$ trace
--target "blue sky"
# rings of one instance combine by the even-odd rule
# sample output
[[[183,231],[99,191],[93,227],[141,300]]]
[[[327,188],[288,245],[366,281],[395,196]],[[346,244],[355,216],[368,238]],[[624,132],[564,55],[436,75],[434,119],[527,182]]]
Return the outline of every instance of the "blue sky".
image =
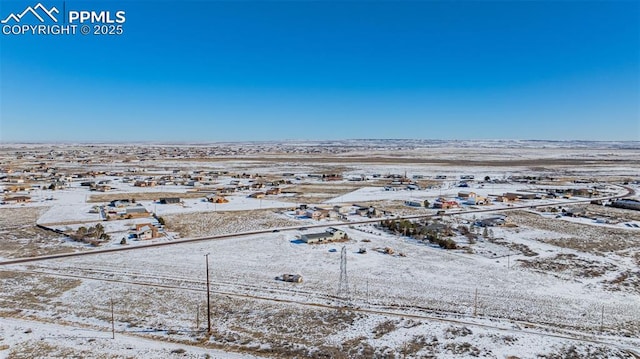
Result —
[[[135,1],[70,1],[65,2],[65,9],[127,11],[123,35],[84,36],[0,35],[0,142],[36,141],[155,141],[182,142],[305,139],[390,138],[479,139],[640,140],[640,1],[461,1],[347,1]],[[38,2],[2,0],[0,18]],[[62,8],[62,1],[41,1],[45,6]]]

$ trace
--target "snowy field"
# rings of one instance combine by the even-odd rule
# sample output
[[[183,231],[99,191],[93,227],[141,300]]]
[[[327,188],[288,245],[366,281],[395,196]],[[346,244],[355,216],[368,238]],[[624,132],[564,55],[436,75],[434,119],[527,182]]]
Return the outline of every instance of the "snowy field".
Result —
[[[354,325],[331,331],[331,335],[308,347],[329,346],[365,335],[372,337],[361,341],[375,348],[388,347],[395,352],[417,338],[432,333],[434,326],[428,318],[448,318],[461,321],[475,335],[463,334],[479,352],[496,358],[506,354],[526,356],[560,344],[567,346],[571,341],[544,337],[549,332],[577,338],[583,336],[607,343],[615,343],[614,348],[633,348],[639,346],[640,321],[638,293],[608,291],[596,280],[577,280],[570,276],[528,270],[518,264],[518,259],[529,259],[516,254],[508,258],[490,259],[457,251],[450,252],[367,228],[370,233],[359,230],[348,230],[352,240],[346,243],[350,295],[347,302],[337,296],[341,254],[329,252],[330,248],[340,248],[341,244],[308,245],[294,243],[294,235],[278,233],[147,250],[35,263],[20,269],[28,278],[14,280],[12,288],[6,288],[5,304],[13,302],[20,292],[35,291],[47,277],[60,281],[79,281],[63,293],[24,307],[22,312],[11,317],[57,317],[103,332],[109,331],[109,298],[116,298],[116,330],[120,333],[132,334],[149,332],[166,339],[175,338],[194,345],[199,339],[194,333],[196,307],[205,303],[205,254],[210,253],[210,269],[214,306],[227,306],[229,301],[243,300],[244,310],[215,311],[214,326],[219,336],[251,337],[251,341],[241,346],[239,338],[234,345],[245,349],[268,344],[272,337],[284,336],[267,331],[257,336],[238,328],[239,323],[256,316],[265,322],[259,309],[248,310],[247,298],[270,305],[275,302],[286,308],[293,305],[303,311],[321,306],[349,306],[358,319]],[[579,253],[539,243],[533,238],[548,237],[549,233],[537,231],[514,232],[510,237],[546,257],[558,253]],[[374,331],[382,316],[392,318],[396,323],[382,339]],[[273,278],[283,273],[297,273],[303,276],[305,282],[298,284],[278,282]],[[391,247],[406,257],[378,253],[374,248]],[[434,325],[444,333],[449,325],[459,329],[459,324]],[[517,346],[500,336],[516,336]],[[497,329],[500,334],[494,338],[481,339]],[[403,316],[414,318],[415,324],[407,324]],[[366,254],[356,253],[362,246],[368,249]],[[451,335],[451,342],[459,341],[458,335]],[[212,338],[210,342],[219,344],[220,339]],[[582,259],[594,257],[580,254]],[[618,267],[624,262],[614,260]],[[528,330],[539,334],[529,336]]]
[[[622,195],[630,188],[638,199],[640,167],[632,160],[640,155],[639,147],[623,143],[483,142],[468,146],[464,143],[357,141],[316,144],[262,144],[170,147],[180,158],[161,158],[166,146],[126,146],[126,162],[109,147],[55,146],[58,160],[48,159],[50,149],[34,145],[18,148],[0,147],[2,163],[15,169],[0,186],[7,189],[31,172],[19,169],[46,163],[68,176],[90,170],[99,173],[90,181],[109,181],[114,189],[99,194],[79,184],[87,179],[71,180],[67,189],[18,191],[33,198],[30,203],[0,204],[0,358],[94,357],[99,358],[425,358],[634,358],[640,355],[640,237],[639,212],[588,204],[590,198],[544,199],[449,210],[441,222],[452,228],[461,228],[500,213],[510,225],[490,227],[486,234],[478,227],[473,241],[457,232],[451,237],[460,248],[448,251],[428,242],[386,232],[374,223],[355,224],[368,218],[350,214],[346,221],[334,219],[319,221],[300,218],[289,210],[303,203],[312,206],[368,204],[400,214],[435,214],[437,210],[405,206],[404,200],[433,201],[440,196],[454,200],[459,191],[472,191],[484,197],[509,192],[544,192],[548,189],[600,188],[602,197]],[[136,225],[157,221],[153,216],[103,221],[103,210],[111,200],[130,198],[165,221],[161,238],[119,245],[120,237],[130,234]],[[203,200],[208,194],[237,180],[245,184],[286,178],[292,182],[281,187],[293,192],[256,199],[247,190],[227,195],[228,203],[216,204]],[[35,227],[36,223],[64,232],[101,224],[113,239],[97,248],[70,240],[61,234]],[[213,176],[200,188],[184,185],[133,186],[133,181],[164,176],[196,176],[212,171],[229,173]],[[350,236],[347,242],[306,245],[300,236],[325,230],[313,226],[337,224]],[[385,180],[373,175],[405,174],[423,179],[429,185],[417,190],[385,190]],[[264,232],[182,244],[179,239],[254,231]],[[207,334],[206,254],[209,260],[212,330]],[[308,174],[341,172],[343,180],[326,183]],[[35,261],[29,257],[77,252],[93,254]],[[301,274],[303,281],[296,284],[275,280],[284,274]],[[515,182],[511,176],[545,177],[538,183]],[[157,199],[172,196],[181,197],[180,204],[160,204]],[[588,211],[587,217],[563,216],[564,211]],[[459,187],[461,176],[476,176],[466,187]],[[241,173],[261,174],[263,178],[238,178]],[[73,159],[80,155],[94,160],[81,164]],[[171,246],[132,248],[168,242]],[[357,176],[371,177],[361,182],[348,181]],[[5,261],[22,258],[28,262],[9,264]],[[24,152],[20,160],[15,159],[14,151]],[[125,247],[133,250],[98,252]],[[496,212],[473,212],[477,208]],[[485,175],[498,181],[483,181]]]

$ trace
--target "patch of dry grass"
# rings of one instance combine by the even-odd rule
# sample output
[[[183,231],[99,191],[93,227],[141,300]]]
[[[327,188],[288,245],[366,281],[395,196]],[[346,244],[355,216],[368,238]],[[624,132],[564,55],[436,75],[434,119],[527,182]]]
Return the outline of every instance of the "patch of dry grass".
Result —
[[[171,231],[180,233],[182,237],[195,237],[264,229],[292,226],[299,225],[300,222],[277,214],[270,210],[253,210],[249,211],[211,212],[193,214],[176,214],[163,216],[168,229]]]
[[[369,181],[365,182],[345,182],[347,183],[337,182],[311,183],[288,186],[282,190],[286,192],[297,192],[296,196],[292,197],[282,197],[278,200],[296,203],[320,203],[349,193],[366,186],[383,186],[385,182],[377,181]]]
[[[596,205],[589,204],[591,205],[586,206],[586,210],[590,213],[602,216],[609,216],[613,217],[618,218],[624,221],[640,221],[640,211],[628,210],[619,208]]]
[[[30,273],[15,271],[0,271],[0,292],[3,294],[0,298],[1,307],[9,310],[10,308],[22,310],[34,309],[43,309],[56,298],[66,292],[80,285],[81,281],[77,279],[60,278],[41,274]]]
[[[378,324],[373,330],[374,338],[378,339],[379,338],[396,330],[397,326],[397,321],[394,321],[388,320]]]
[[[581,258],[574,254],[559,254],[553,257],[543,258],[532,260],[519,260],[522,267],[539,270],[544,272],[569,273],[573,276],[585,278],[599,277],[604,275],[609,272],[617,270],[617,266],[613,264],[605,262],[589,260]]]
[[[8,258],[17,258],[61,253],[65,253],[77,250],[75,247],[64,246],[65,238],[56,233],[36,227],[36,221],[42,213],[48,209],[44,207],[27,207],[23,208],[4,208],[0,209],[0,256]]]
[[[32,339],[28,339],[10,348],[7,359],[38,359],[61,358],[74,358],[81,359],[85,358],[104,359],[112,359],[131,358],[138,357],[137,355],[125,356],[121,354],[110,354],[97,352],[95,348],[87,349],[68,346],[62,343],[56,342],[52,340]],[[162,354],[167,355],[168,351]]]
[[[578,359],[587,358],[598,359],[621,358],[634,358],[631,354],[627,353],[619,349],[615,349],[601,345],[591,345],[586,347],[582,346],[579,348],[573,345],[564,345],[559,348],[550,348],[555,351],[551,353],[538,355],[538,358],[543,359]]]
[[[640,271],[632,271],[628,270],[621,273],[615,278],[609,281],[605,281],[605,287],[611,290],[619,290],[631,292],[638,294],[640,294]]]
[[[588,253],[603,255],[607,253],[616,252],[621,255],[628,255],[628,250],[632,248],[640,248],[640,236],[624,229],[617,229],[601,226],[596,226],[574,223],[562,220],[546,218],[535,214],[523,211],[514,211],[507,213],[514,224],[520,227],[526,227],[534,229],[540,229],[555,232],[565,236],[564,238],[552,238],[540,239],[542,242],[564,248],[569,248]]]

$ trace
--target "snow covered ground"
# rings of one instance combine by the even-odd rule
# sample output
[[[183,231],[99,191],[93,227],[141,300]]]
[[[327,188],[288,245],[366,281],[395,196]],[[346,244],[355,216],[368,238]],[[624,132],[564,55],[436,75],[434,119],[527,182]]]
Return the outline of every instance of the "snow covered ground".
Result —
[[[597,280],[578,280],[569,275],[557,275],[529,270],[519,265],[517,259],[529,259],[521,255],[497,258],[487,258],[458,251],[451,252],[365,227],[366,231],[349,229],[352,240],[344,244],[307,245],[294,243],[295,233],[278,233],[146,250],[37,263],[25,268],[26,272],[59,277],[81,279],[80,285],[66,292],[55,301],[55,306],[45,306],[47,315],[59,315],[75,322],[96,325],[106,332],[108,308],[105,296],[119,297],[117,331],[132,332],[156,328],[180,330],[193,326],[193,309],[203,301],[205,254],[209,253],[212,287],[216,303],[232,298],[254,298],[259,302],[275,301],[305,306],[338,305],[343,302],[336,297],[340,272],[340,254],[328,250],[346,245],[351,304],[357,314],[359,308],[376,312],[421,317],[426,321],[430,317],[458,319],[465,323],[491,326],[480,330],[472,328],[474,335],[469,339],[474,347],[495,357],[508,353],[527,358],[570,340],[543,337],[548,331],[571,337],[580,332],[589,333],[590,338],[631,348],[640,345],[636,338],[640,332],[640,302],[637,294],[607,291]],[[402,324],[383,339],[373,337],[367,341],[372,347],[388,346],[397,351],[416,337],[432,332],[434,324],[424,324],[406,328]],[[523,243],[547,257],[555,253],[579,253],[539,243],[535,238],[551,235],[542,231],[505,229],[495,235],[509,235],[510,241]],[[225,333],[235,333],[231,324],[250,314],[243,312],[233,319],[223,313],[216,313],[215,328]],[[324,341],[327,345],[356,337],[359,329],[356,325],[333,333]],[[496,333],[495,327],[516,331],[518,344],[494,343],[508,339],[492,338]],[[297,273],[303,275],[304,282],[296,285],[275,281],[274,277],[284,273]],[[405,257],[378,253],[375,248],[392,247],[396,253],[405,253]],[[529,325],[538,335],[528,335],[520,330]],[[381,319],[364,311],[363,321]],[[130,314],[123,307],[136,306],[135,314]],[[161,296],[162,303],[158,313],[154,309]],[[92,310],[82,309],[84,303],[92,303]],[[366,254],[356,253],[362,246],[368,249]],[[442,349],[445,358],[456,356]],[[364,325],[363,331],[371,331],[371,325]],[[186,291],[191,293],[187,299],[182,295]],[[104,319],[95,321],[95,315]]]
[[[113,357],[126,358],[202,358],[208,355],[214,358],[227,359],[250,358],[260,358],[249,354],[239,354],[196,346],[170,343],[119,332],[113,337],[110,331],[91,328],[57,324],[57,320],[43,321],[0,317],[0,358],[52,358],[75,357],[108,358]]]
[[[27,256],[44,254],[54,246],[64,250],[87,245],[62,241],[57,234],[43,235],[32,228],[36,221],[64,231],[100,223],[115,240],[106,248],[119,248],[119,237],[153,217],[105,221],[92,209],[113,199],[135,197],[149,211],[163,217],[181,233],[204,235],[263,230],[262,234],[0,266],[0,358],[46,357],[163,358],[314,357],[348,358],[395,357],[546,357],[629,358],[640,349],[640,231],[632,225],[640,222],[635,215],[591,205],[595,217],[574,218],[528,208],[504,213],[514,226],[492,227],[490,235],[478,237],[474,243],[457,233],[453,238],[463,249],[445,250],[423,241],[384,232],[373,224],[342,226],[351,239],[347,242],[312,245],[301,244],[298,237],[324,229],[270,231],[273,225],[281,229],[323,223],[278,213],[299,204],[291,194],[254,199],[244,192],[228,196],[229,204],[208,203],[190,186],[135,187],[115,176],[100,175],[96,180],[112,180],[114,191],[97,194],[73,181],[70,189],[34,191],[32,203],[0,205],[3,258],[18,258],[21,245]],[[213,170],[257,173],[277,177],[288,171],[301,177],[289,186],[306,191],[303,204],[322,205],[372,203],[396,209],[404,206],[408,213],[435,213],[436,209],[410,209],[402,201],[457,197],[458,191],[473,191],[482,196],[554,188],[575,188],[597,185],[572,183],[572,179],[594,178],[619,184],[626,178],[637,179],[640,169],[632,160],[638,153],[636,147],[618,144],[482,142],[470,146],[439,142],[393,141],[389,143],[354,141],[346,151],[342,142],[313,145],[251,144],[247,146],[176,146],[184,159],[153,158],[147,151],[162,151],[164,146],[132,146],[126,149],[127,162],[115,160],[109,147],[79,150],[85,155],[95,150],[110,161],[89,163],[59,162],[66,169],[124,171],[133,178],[169,174],[175,171]],[[406,173],[444,186],[415,190],[386,191],[376,179],[356,183],[347,180],[351,176]],[[206,253],[209,259],[213,323],[211,336],[206,336]],[[551,176],[559,180],[542,185],[501,181],[513,175]],[[491,214],[467,213],[442,219],[454,227],[466,225]],[[346,180],[324,184],[305,175],[339,170]],[[341,247],[345,246],[348,293],[340,291]],[[22,161],[40,163],[38,146],[25,146]],[[553,204],[555,208],[572,209],[564,198],[520,202]],[[303,275],[303,283],[287,283],[274,279],[286,273]],[[157,198],[182,195],[182,204],[159,204]],[[469,187],[458,187],[461,175],[475,175]],[[231,176],[220,176],[212,187],[230,184]],[[114,304],[115,339],[111,339],[111,299]],[[128,245],[175,241],[176,236]],[[510,209],[509,204],[493,204],[482,209]],[[228,158],[218,154],[228,150],[244,159]],[[611,194],[622,193],[621,187],[608,186]],[[27,220],[11,220],[12,215],[24,216]],[[482,181],[487,175],[500,183]],[[446,175],[448,179],[435,181],[436,175]],[[638,196],[640,185],[630,184]],[[620,219],[611,223],[596,218]],[[28,240],[37,232],[39,241]]]

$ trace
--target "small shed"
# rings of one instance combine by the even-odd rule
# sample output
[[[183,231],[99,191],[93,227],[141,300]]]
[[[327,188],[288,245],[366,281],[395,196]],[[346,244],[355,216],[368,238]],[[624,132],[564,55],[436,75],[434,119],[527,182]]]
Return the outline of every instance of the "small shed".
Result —
[[[159,202],[162,204],[179,204],[181,201],[182,200],[178,197],[171,197],[167,198],[160,198]]]

